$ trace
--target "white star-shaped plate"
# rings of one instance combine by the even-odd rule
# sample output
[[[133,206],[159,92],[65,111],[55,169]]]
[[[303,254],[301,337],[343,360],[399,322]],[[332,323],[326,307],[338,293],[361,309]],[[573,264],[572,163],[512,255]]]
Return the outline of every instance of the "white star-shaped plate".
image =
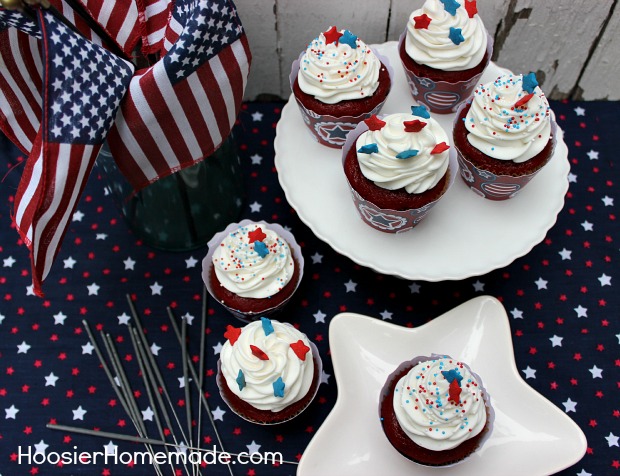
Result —
[[[586,439],[580,428],[563,412],[524,382],[516,368],[507,313],[499,301],[489,296],[482,296],[471,300],[417,328],[408,328],[386,323],[378,319],[351,313],[342,313],[332,319],[329,329],[330,347],[338,393],[336,404],[304,452],[297,474],[303,476],[334,474],[358,476],[384,474],[497,476],[520,475],[535,476],[553,474],[578,462],[586,452]],[[496,415],[492,434],[483,447],[462,463],[448,468],[430,468],[413,463],[399,454],[390,444],[382,431],[378,414],[379,395],[387,377],[398,365],[418,355],[428,355],[432,353],[448,354],[469,364],[482,379],[489,394]]]

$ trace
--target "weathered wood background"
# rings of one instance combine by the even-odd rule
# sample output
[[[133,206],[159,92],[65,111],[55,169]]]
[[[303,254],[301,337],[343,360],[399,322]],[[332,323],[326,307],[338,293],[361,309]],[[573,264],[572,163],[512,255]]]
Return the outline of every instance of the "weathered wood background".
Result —
[[[486,27],[495,40],[493,61],[518,73],[535,71],[543,89],[551,99],[569,98],[581,100],[620,100],[620,13],[619,0],[478,0],[478,9]],[[288,79],[291,63],[314,37],[331,25],[348,29],[370,44],[396,40],[404,29],[410,13],[421,6],[424,0],[235,0],[238,10],[248,35],[254,59],[245,98],[254,99],[263,94],[287,98],[290,94]]]

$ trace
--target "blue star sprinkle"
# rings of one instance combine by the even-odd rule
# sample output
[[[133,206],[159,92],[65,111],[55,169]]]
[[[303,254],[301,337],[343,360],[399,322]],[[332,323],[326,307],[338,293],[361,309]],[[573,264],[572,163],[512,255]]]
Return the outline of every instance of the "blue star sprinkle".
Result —
[[[411,150],[406,150],[401,152],[395,156],[396,158],[401,159],[405,159],[416,156],[417,155],[419,151],[414,149],[409,149]]]
[[[239,371],[236,381],[239,387],[239,389],[241,392],[246,385],[246,384],[244,375],[241,369],[239,369]]]
[[[378,153],[378,147],[376,143],[371,143],[373,144],[368,144],[363,146],[359,148],[357,152],[367,154],[374,153]]]
[[[456,10],[462,5],[455,0],[440,0],[444,7],[445,11],[446,11],[453,16],[457,15],[456,14]]]
[[[538,84],[535,73],[531,71],[528,75],[523,75],[523,79],[522,84],[523,89],[529,93],[533,93],[535,88],[539,85]]]
[[[412,115],[428,119],[430,118],[430,114],[426,108],[426,107],[421,105],[419,106],[412,106],[411,109]]]
[[[449,37],[452,42],[456,45],[458,45],[464,41],[466,41],[465,40],[462,34],[462,30],[459,28],[450,27]]]
[[[265,317],[261,317],[261,319],[262,327],[266,336],[267,336],[274,332],[274,329],[271,320]]]
[[[261,258],[263,258],[269,254],[269,250],[268,249],[264,242],[260,241],[256,241],[254,244],[254,249]]]
[[[339,42],[345,44],[349,45],[351,48],[356,49],[357,47],[357,36],[353,34],[348,30],[345,30],[341,37],[339,38]]]
[[[441,372],[445,379],[450,383],[452,383],[452,381],[457,380],[457,381],[459,385],[463,378],[460,374],[457,369],[452,369],[448,371],[443,371]]]
[[[279,378],[274,382],[273,381],[274,396],[282,398],[284,397],[284,389],[285,385],[281,377],[277,377]]]

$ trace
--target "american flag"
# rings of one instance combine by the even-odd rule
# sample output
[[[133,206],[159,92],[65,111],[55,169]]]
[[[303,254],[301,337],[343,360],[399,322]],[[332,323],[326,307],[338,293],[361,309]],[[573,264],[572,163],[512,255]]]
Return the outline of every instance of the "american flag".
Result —
[[[162,59],[150,67],[136,71],[108,139],[111,152],[119,168],[135,189],[139,190],[157,179],[195,163],[212,154],[230,133],[240,107],[247,79],[251,57],[247,40],[233,4],[228,0],[205,0],[199,1],[177,0],[171,17],[160,42],[163,53]]]
[[[42,295],[41,284],[50,269],[87,179],[133,73],[133,65],[117,57],[72,31],[57,18],[53,11],[37,10],[38,28],[42,41],[42,58],[40,74],[44,79],[41,100],[41,120],[30,150],[15,198],[14,219],[20,235],[30,250],[35,294]]]

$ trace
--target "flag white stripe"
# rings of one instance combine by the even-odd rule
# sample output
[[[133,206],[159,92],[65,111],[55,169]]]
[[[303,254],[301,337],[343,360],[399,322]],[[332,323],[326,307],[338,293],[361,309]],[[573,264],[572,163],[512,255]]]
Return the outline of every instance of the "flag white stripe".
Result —
[[[119,108],[115,123],[121,141],[127,149],[139,168],[145,175],[149,182],[153,180],[157,177],[157,173],[148,160],[147,160],[146,155],[139,143],[135,138],[122,113],[122,110]]]
[[[228,76],[219,56],[216,56],[210,60],[210,64],[225,104],[227,109],[228,119],[228,125],[232,126],[236,118],[235,115],[235,99]]]
[[[10,37],[11,53],[16,60],[15,63],[18,67],[19,72],[23,81],[37,100],[39,105],[41,104],[41,93],[35,88],[33,83],[30,79],[30,74],[25,65],[21,60],[22,56],[17,37],[17,30],[12,28],[10,31]],[[14,78],[9,74],[3,74],[4,77],[19,101],[28,120],[35,130],[39,129],[40,122],[39,118],[35,115],[22,91],[22,85],[18,85]]]
[[[72,192],[68,206],[62,210],[58,208],[67,188],[67,178],[66,174],[70,167],[72,144],[60,144],[54,187],[54,197],[47,211],[40,217],[35,226],[35,246],[33,250],[35,264],[39,262],[40,245],[41,234],[45,229],[47,225],[57,214],[62,213],[61,217],[51,239],[45,248],[44,267],[41,280],[45,279],[53,263],[54,255],[59,245],[61,237],[71,216],[75,204],[78,198],[81,185],[86,178],[89,165],[92,161],[91,157],[94,146],[86,145],[79,161],[80,166],[74,182],[69,185]]]
[[[243,43],[242,43],[241,39],[237,39],[231,46],[232,51],[236,59],[237,63],[240,68],[241,73],[243,81],[243,91],[246,88],[249,71],[249,64]]]
[[[146,6],[145,11],[146,16],[148,22],[148,19],[158,14],[166,11],[170,2],[166,0],[159,1],[150,4]]]
[[[192,127],[187,116],[182,107],[180,102],[175,101],[176,95],[172,85],[170,83],[166,74],[155,74],[154,78],[161,93],[164,98],[171,98],[167,102],[168,108],[172,115],[177,126],[181,132],[184,141],[189,150],[192,158],[197,159],[202,156],[200,145],[196,139],[195,135],[192,131]],[[196,73],[192,73],[190,76],[196,76]]]
[[[198,75],[194,74],[188,78],[188,86],[194,93],[195,98],[198,104],[205,104],[200,108],[203,119],[207,125],[209,131],[214,144],[220,143],[222,139],[214,112],[211,103],[203,85],[200,82]]]
[[[8,124],[14,134],[16,139],[19,143],[22,148],[27,150],[31,149],[33,144],[27,134],[22,129],[20,124],[13,115],[7,115],[5,114]],[[0,91],[0,110],[8,112],[12,112],[12,107],[10,106],[9,102],[1,90]]]
[[[20,228],[21,233],[26,236],[27,240],[32,241],[32,223],[23,224],[24,216],[25,212],[33,197],[35,192],[39,186],[41,180],[43,165],[42,154],[42,149],[33,166],[32,174],[25,191],[16,207],[15,214],[15,221]],[[27,225],[26,229],[21,225]]]

